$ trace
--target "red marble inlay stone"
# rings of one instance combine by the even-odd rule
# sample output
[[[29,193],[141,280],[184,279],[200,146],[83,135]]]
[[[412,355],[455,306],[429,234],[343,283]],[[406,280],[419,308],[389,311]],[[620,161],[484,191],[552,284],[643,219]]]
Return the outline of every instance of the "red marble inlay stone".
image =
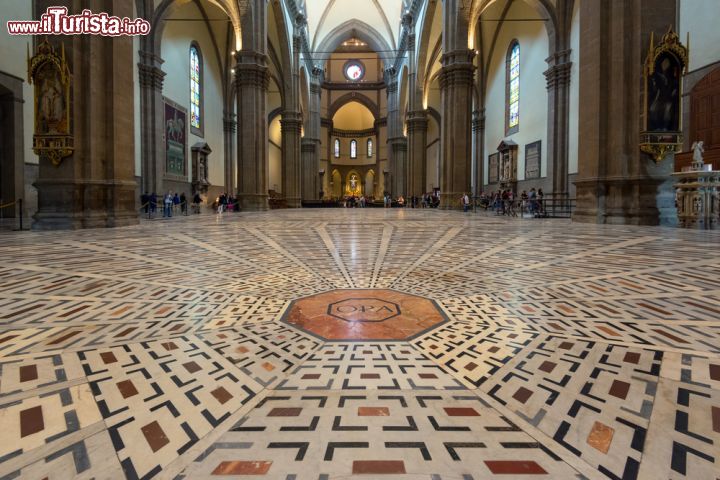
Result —
[[[20,411],[20,422],[21,438],[42,431],[44,428],[44,419],[41,405]]]
[[[263,475],[267,474],[273,462],[271,461],[223,461],[213,470],[212,475]]]
[[[389,416],[390,412],[389,413],[389,408],[385,407],[358,407],[358,416]]]
[[[557,364],[553,362],[548,361],[544,361],[540,366],[539,369],[542,371],[547,373],[551,373],[555,368]]]
[[[332,291],[304,298],[294,301],[283,318],[284,322],[328,340],[407,340],[448,321],[433,301],[417,296],[390,290],[361,289],[355,290],[344,289]],[[361,350],[362,354],[369,355],[378,353],[374,350]]]
[[[128,398],[138,394],[138,391],[131,380],[127,380],[116,383],[118,388],[123,398]]]
[[[113,352],[104,352],[99,354],[101,358],[105,364],[109,364],[117,362],[117,358],[115,356]]]
[[[568,350],[571,349],[574,344],[571,342],[562,342],[559,346],[560,349]]]
[[[187,371],[191,374],[201,370],[202,369],[196,362],[192,361],[184,364],[183,365]]]
[[[471,371],[475,370],[478,366],[476,363],[472,362],[471,362],[467,364],[466,364],[464,368],[469,371]]]
[[[720,365],[713,364],[709,364],[709,375],[711,379],[716,381],[720,381]]]
[[[173,342],[165,342],[160,344],[168,351],[174,350],[178,348],[176,344]]]
[[[28,366],[23,366],[19,368],[19,378],[20,382],[25,382],[32,381],[38,379],[38,373],[36,365],[26,365]]]
[[[448,416],[481,416],[475,409],[468,407],[445,407],[444,410]]]
[[[531,475],[532,474],[548,474],[540,465],[533,461],[486,461],[484,462],[493,474]]]
[[[500,349],[500,348],[496,346],[491,346],[493,347],[489,347],[488,350],[491,353],[495,353],[499,351]]]
[[[714,405],[711,410],[711,415],[713,428],[713,432],[720,433],[720,407],[716,407]]]
[[[529,398],[533,395],[534,392],[524,387],[519,387],[515,394],[514,393],[513,398],[521,403],[525,404]]]
[[[360,375],[361,380],[362,379],[379,379],[381,378],[380,374],[374,373],[364,373]]]
[[[234,397],[223,387],[219,387],[211,392],[211,394],[217,399],[219,403],[224,404],[228,401]]]
[[[302,411],[302,408],[274,408],[268,413],[267,417],[295,417],[299,416]]]
[[[640,357],[640,353],[636,352],[627,352],[624,357],[624,362],[628,363],[637,364],[639,363]]]
[[[404,462],[400,460],[357,460],[353,462],[353,474],[359,475],[360,474],[405,474],[406,472]]]
[[[422,379],[436,379],[438,378],[437,375],[436,375],[432,373],[420,373],[419,376]]]
[[[320,378],[321,376],[321,374],[304,374],[301,378],[304,380],[315,380]]]
[[[169,443],[169,440],[164,431],[156,420],[142,427],[141,430],[153,452],[156,452]]]
[[[609,391],[609,394],[624,400],[627,396],[630,388],[630,384],[626,382],[618,380],[614,380]]]

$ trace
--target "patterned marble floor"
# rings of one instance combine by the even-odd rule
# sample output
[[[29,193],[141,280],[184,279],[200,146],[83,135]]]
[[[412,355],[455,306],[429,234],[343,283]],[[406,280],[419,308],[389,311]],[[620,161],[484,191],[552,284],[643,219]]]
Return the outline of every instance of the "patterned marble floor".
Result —
[[[555,220],[510,220],[459,212],[371,210],[305,210],[156,220],[131,228],[59,233],[0,233],[0,479],[270,478],[287,480],[365,478],[459,480],[499,478],[602,479],[717,479],[720,473],[720,233],[656,228],[582,225]],[[424,325],[425,313],[417,315],[415,328],[395,337],[343,337],[343,327],[333,326],[331,339],[293,323],[288,307],[300,305],[316,324],[320,319],[307,308],[327,291],[335,303],[353,292],[383,290],[428,299],[439,311],[437,320]],[[338,314],[340,325],[358,320]]]

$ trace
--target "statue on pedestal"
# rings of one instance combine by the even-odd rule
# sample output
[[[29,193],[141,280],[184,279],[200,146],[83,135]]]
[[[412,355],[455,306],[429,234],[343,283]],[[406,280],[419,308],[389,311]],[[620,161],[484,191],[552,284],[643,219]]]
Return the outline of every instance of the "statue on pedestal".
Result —
[[[704,163],[703,155],[704,151],[704,141],[697,141],[693,143],[691,150],[693,151],[693,157],[692,168],[695,170],[702,170]]]

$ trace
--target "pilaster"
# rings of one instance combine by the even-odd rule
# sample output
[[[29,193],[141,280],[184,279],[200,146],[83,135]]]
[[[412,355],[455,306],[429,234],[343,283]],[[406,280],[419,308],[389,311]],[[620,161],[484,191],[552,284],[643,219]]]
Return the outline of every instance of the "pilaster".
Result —
[[[235,74],[237,94],[237,114],[241,121],[237,132],[238,198],[242,209],[246,211],[260,211],[268,209],[268,131],[266,101],[269,79],[268,69],[266,65],[266,56],[262,53],[250,51],[240,51],[236,56]]]
[[[463,194],[471,192],[472,158],[471,146],[472,112],[472,89],[475,68],[472,62],[475,52],[470,50],[457,50],[445,53],[441,58],[443,66],[439,75],[442,103],[441,150],[441,176],[440,180],[441,190],[441,208],[450,209],[457,205],[458,198]]]

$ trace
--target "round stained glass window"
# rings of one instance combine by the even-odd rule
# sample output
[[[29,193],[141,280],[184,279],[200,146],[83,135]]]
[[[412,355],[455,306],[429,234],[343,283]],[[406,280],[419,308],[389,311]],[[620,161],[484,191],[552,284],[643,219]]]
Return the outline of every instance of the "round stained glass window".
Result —
[[[345,64],[344,73],[347,79],[351,81],[358,81],[362,79],[365,73],[364,66],[358,61],[350,61]]]

